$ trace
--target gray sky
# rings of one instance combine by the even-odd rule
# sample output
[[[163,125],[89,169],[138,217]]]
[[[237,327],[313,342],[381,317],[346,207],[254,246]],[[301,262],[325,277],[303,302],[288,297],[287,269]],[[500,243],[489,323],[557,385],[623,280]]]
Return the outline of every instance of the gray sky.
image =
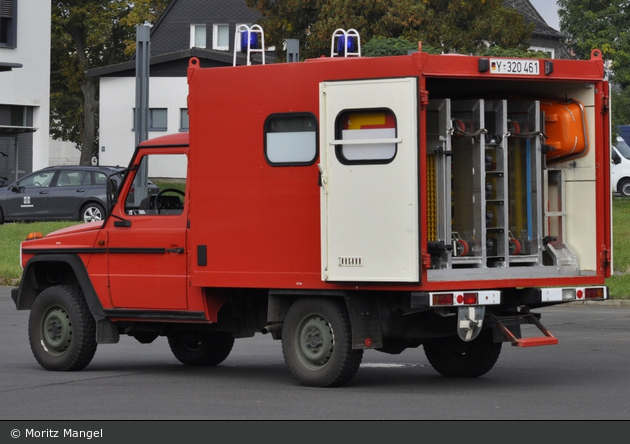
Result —
[[[544,19],[548,25],[555,29],[559,31],[559,21],[557,13],[557,6],[555,0],[530,0],[531,3],[538,12]]]

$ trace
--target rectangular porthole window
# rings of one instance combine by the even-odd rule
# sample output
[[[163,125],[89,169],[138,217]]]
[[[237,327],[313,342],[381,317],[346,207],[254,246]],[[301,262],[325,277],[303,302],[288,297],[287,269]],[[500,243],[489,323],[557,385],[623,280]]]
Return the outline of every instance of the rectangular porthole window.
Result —
[[[317,121],[314,115],[309,113],[270,115],[264,124],[265,156],[269,164],[278,166],[295,165],[309,165],[314,163],[317,158],[318,133],[317,126]]]
[[[397,137],[396,117],[390,109],[375,109],[373,110],[355,110],[342,112],[336,119],[336,154],[340,162],[344,164],[381,164],[391,162],[396,155],[397,145],[400,141]]]

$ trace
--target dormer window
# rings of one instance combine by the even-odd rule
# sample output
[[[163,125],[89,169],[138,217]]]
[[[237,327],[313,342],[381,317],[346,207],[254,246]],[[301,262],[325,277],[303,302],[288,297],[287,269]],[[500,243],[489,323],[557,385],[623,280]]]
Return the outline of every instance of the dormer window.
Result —
[[[206,48],[206,24],[191,24],[191,45],[190,43],[191,48],[195,47],[200,48]]]

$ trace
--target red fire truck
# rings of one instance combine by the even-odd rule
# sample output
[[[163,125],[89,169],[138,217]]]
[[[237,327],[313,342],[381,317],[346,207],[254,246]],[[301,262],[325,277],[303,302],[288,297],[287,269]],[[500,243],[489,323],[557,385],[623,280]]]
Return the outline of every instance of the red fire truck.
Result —
[[[22,242],[23,277],[12,293],[17,309],[30,310],[29,333],[34,358],[48,370],[80,370],[89,364],[99,344],[118,343],[120,335],[130,335],[145,344],[165,335],[176,358],[186,365],[218,365],[228,356],[236,339],[267,332],[281,341],[286,364],[297,381],[308,386],[338,386],[349,382],[357,372],[366,348],[394,354],[421,346],[434,370],[448,377],[478,377],[492,369],[505,342],[521,347],[557,344],[558,339],[541,324],[536,308],[576,301],[607,300],[605,278],[611,275],[610,96],[600,51],[594,50],[589,61],[501,58],[429,54],[419,51],[408,55],[377,58],[353,56],[328,57],[292,63],[205,68],[193,57],[188,67],[190,132],[151,139],[138,146],[122,181],[110,180],[108,218],[103,222],[82,224]],[[186,178],[152,196],[147,193],[147,178],[160,185],[155,170],[166,163]]]

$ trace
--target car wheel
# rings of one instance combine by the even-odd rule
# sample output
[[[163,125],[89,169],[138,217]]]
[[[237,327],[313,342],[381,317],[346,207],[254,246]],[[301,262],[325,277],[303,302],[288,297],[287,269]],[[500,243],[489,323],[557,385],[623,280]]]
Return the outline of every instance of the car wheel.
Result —
[[[0,207],[0,224],[1,226],[4,222],[4,217],[2,209]]]
[[[102,206],[96,203],[90,203],[83,207],[81,214],[81,220],[84,222],[91,222],[100,221],[104,219],[105,214],[104,210]]]
[[[630,180],[625,180],[618,185],[618,189],[621,195],[625,197],[630,197]]]

